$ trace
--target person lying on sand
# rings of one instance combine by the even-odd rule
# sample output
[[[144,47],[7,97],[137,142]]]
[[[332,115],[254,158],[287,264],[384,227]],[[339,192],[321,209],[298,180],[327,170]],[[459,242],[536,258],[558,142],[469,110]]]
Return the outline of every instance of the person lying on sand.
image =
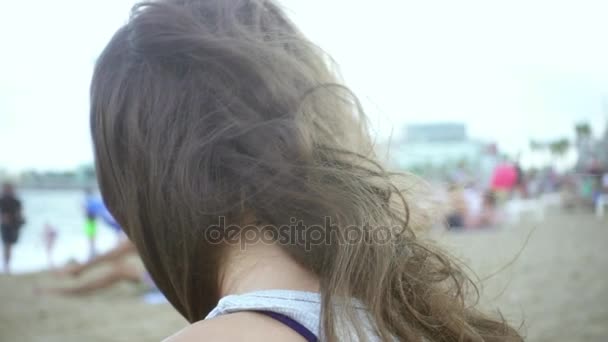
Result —
[[[491,227],[500,223],[500,216],[497,209],[495,196],[490,190],[483,193],[478,192],[473,189],[464,189],[456,187],[449,191],[449,200],[452,211],[448,215],[448,229],[480,228]]]
[[[125,240],[111,250],[103,254],[99,255],[84,263],[80,263],[69,265],[57,272],[60,275],[66,275],[76,277],[87,271],[104,264],[111,264],[112,266],[110,270],[100,277],[96,278],[74,287],[62,287],[42,289],[40,292],[45,293],[67,295],[85,295],[90,294],[99,290],[108,288],[122,281],[126,281],[137,284],[141,284],[149,288],[155,287],[149,276],[135,267],[124,262],[127,257],[138,254],[136,248],[130,241]]]

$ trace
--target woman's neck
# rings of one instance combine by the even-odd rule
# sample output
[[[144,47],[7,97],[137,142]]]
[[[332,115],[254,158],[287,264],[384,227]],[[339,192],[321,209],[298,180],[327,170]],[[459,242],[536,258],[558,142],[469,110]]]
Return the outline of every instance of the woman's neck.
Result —
[[[240,294],[255,291],[273,289],[278,289],[317,292],[320,290],[318,278],[309,270],[297,263],[284,251],[277,244],[261,244],[250,245],[243,248],[239,245],[230,245],[220,277],[220,293],[222,297],[232,294]]]

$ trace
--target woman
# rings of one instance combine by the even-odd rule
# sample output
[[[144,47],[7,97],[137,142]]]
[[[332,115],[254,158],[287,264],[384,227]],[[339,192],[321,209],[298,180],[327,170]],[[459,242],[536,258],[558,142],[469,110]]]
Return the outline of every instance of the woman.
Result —
[[[498,341],[522,339],[506,323],[485,316],[463,304],[467,278],[447,257],[416,238],[412,230],[426,227],[433,213],[416,210],[417,199],[378,163],[354,96],[338,82],[327,57],[298,31],[274,2],[262,0],[162,0],[136,6],[128,23],[114,35],[97,62],[91,88],[91,118],[98,176],[105,203],[135,245],[156,284],[176,309],[193,324],[170,339],[174,341],[222,340],[229,341],[326,341],[365,340]]]

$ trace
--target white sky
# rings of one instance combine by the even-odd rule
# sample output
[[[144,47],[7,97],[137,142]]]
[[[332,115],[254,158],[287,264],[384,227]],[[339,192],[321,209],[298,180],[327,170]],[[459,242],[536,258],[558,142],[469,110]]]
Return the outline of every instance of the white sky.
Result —
[[[512,153],[526,149],[530,138],[547,139],[572,135],[574,122],[590,121],[598,134],[604,128],[608,113],[602,106],[602,98],[608,98],[608,1],[511,0],[507,1],[477,0],[367,0],[283,0],[283,4],[304,32],[333,56],[340,65],[347,84],[360,96],[380,138],[387,137],[393,127],[396,136],[406,122],[465,121],[471,137],[497,141],[501,147]],[[49,169],[70,168],[92,160],[88,126],[88,87],[94,61],[112,34],[126,19],[133,0],[48,0],[4,1],[0,15],[0,169],[17,170],[26,168]]]

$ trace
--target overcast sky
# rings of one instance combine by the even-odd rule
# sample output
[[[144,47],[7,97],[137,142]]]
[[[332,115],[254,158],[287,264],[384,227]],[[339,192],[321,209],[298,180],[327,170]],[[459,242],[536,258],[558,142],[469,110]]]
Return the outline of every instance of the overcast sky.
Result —
[[[608,1],[511,0],[507,1],[475,0],[393,0],[358,1],[354,0],[288,0],[282,2],[304,33],[331,54],[341,67],[346,82],[362,99],[375,130],[381,139],[393,132],[397,137],[404,123],[454,121],[467,123],[471,137],[500,143],[500,147],[512,153],[525,149],[531,137],[541,140],[572,135],[574,122],[589,121],[598,133],[604,128],[608,113],[608,108],[602,109],[602,98],[608,99]],[[17,170],[26,168],[49,169],[70,168],[92,160],[88,128],[88,87],[94,61],[115,30],[125,21],[133,0],[30,0],[5,2],[0,17],[0,169]]]

